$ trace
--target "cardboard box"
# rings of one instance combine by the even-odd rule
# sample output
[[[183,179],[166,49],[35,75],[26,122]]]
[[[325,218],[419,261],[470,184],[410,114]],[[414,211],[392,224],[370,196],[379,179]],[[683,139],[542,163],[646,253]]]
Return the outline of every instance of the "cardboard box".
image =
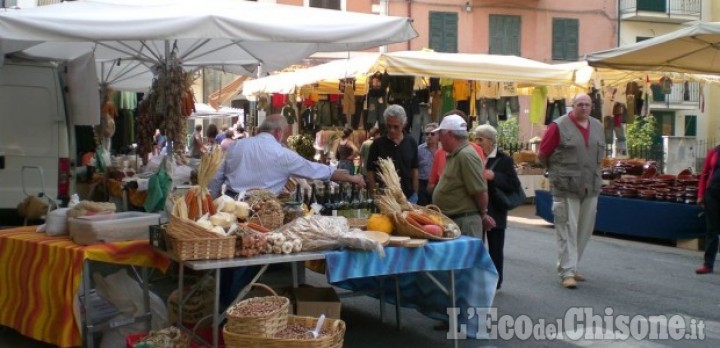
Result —
[[[296,315],[301,316],[318,317],[322,314],[329,318],[340,319],[341,305],[340,299],[333,288],[298,288],[294,290],[296,305]]]

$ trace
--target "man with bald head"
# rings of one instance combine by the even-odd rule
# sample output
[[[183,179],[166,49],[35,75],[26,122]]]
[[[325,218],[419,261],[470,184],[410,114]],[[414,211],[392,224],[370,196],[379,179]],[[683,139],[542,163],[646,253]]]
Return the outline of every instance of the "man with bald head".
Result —
[[[577,281],[585,281],[584,276],[578,272],[578,265],[594,228],[596,215],[598,197],[601,185],[600,164],[605,155],[605,143],[603,125],[590,115],[592,108],[591,98],[586,94],[580,94],[574,98],[571,111],[549,125],[540,145],[539,160],[548,170],[553,202],[552,209],[559,248],[557,268],[563,287],[573,289],[577,287]]]
[[[298,154],[282,145],[290,134],[288,124],[284,116],[275,114],[267,117],[258,128],[258,135],[241,141],[228,149],[225,161],[220,167],[215,177],[208,185],[209,190],[213,198],[218,197],[221,193],[221,185],[226,182],[226,190],[231,196],[249,189],[264,188],[277,195],[285,185],[290,175],[308,179],[352,182],[364,188],[365,182],[362,176],[356,175],[350,175],[347,171],[334,169],[326,165],[306,160]]]

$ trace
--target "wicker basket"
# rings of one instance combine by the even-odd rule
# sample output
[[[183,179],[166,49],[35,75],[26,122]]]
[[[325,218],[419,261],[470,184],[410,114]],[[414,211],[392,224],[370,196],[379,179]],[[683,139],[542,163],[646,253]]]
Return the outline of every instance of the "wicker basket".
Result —
[[[458,238],[460,235],[459,233],[453,237],[442,237],[433,235],[428,233],[406,221],[406,220],[401,213],[397,213],[393,216],[395,223],[395,230],[397,235],[423,239],[438,240],[450,240]],[[460,228],[449,218],[440,212],[440,210],[437,206],[429,205],[426,207],[413,205],[414,209],[422,212],[423,214],[435,216],[441,219],[444,226],[449,225],[454,227],[458,232]]]
[[[213,286],[214,282],[211,277],[208,282],[207,279],[196,292],[184,303],[182,308],[183,318],[183,324],[193,326],[203,319],[212,315],[213,301]],[[167,301],[168,317],[169,323],[176,323],[178,316],[178,291],[176,288],[170,295]],[[185,296],[189,290],[184,292]],[[210,324],[209,320],[206,324]]]
[[[231,348],[334,348],[341,348],[343,345],[346,328],[344,321],[337,319],[325,319],[322,329],[330,331],[330,334],[312,339],[294,339],[254,336],[234,333],[228,330],[227,325],[223,330],[225,346]],[[288,321],[288,325],[298,324],[308,328],[308,331],[313,330],[317,324],[318,318],[308,317],[289,316]]]
[[[260,189],[252,189],[247,192],[247,197],[245,200],[254,212],[250,217],[249,222],[253,222],[272,230],[284,225],[284,215],[282,203],[273,195],[269,191]]]
[[[263,284],[256,283],[252,286],[263,288],[269,292],[274,296],[249,298],[242,301],[229,308],[226,312],[227,318],[227,323],[224,330],[235,334],[256,336],[271,337],[287,327],[288,317],[288,310],[290,302],[288,298],[279,296],[269,287]],[[236,316],[231,310],[236,307],[247,305],[261,302],[268,302],[277,306],[277,309],[270,313],[261,316],[249,317]]]
[[[203,260],[233,258],[235,249],[236,237],[232,236],[224,237],[208,231],[190,220],[172,217],[170,222],[166,227],[165,239],[168,252],[172,254],[180,261],[193,260]]]

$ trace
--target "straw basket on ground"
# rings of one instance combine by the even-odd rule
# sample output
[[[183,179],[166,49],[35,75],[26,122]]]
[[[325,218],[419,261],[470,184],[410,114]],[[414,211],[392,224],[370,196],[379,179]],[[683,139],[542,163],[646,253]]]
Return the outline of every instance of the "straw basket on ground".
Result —
[[[272,296],[250,298],[242,301],[232,306],[226,311],[227,319],[227,323],[224,330],[231,333],[245,335],[268,337],[272,337],[278,332],[286,328],[288,320],[288,310],[290,302],[288,298],[279,296],[269,287],[263,284],[254,283],[253,286],[262,288],[272,294]]]
[[[239,334],[229,331],[227,326],[223,329],[224,340],[226,347],[233,348],[341,348],[343,345],[346,328],[344,321],[337,319],[325,319],[321,332],[321,335],[317,338],[310,338],[304,335],[305,332],[313,330],[317,324],[318,318],[308,317],[288,316],[288,330],[279,333],[278,337],[266,337],[243,334]]]

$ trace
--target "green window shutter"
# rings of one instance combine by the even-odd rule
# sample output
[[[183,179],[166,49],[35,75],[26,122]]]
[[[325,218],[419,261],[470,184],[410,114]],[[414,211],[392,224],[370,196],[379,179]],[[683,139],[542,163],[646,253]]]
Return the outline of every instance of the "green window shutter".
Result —
[[[521,55],[520,45],[521,25],[521,16],[505,15],[490,15],[489,26],[490,37],[489,40],[489,54]]]
[[[578,45],[579,37],[579,22],[577,19],[561,18],[553,18],[552,27],[552,60],[563,60],[574,61],[578,59],[579,51]]]
[[[685,118],[685,125],[684,129],[685,129],[684,135],[687,136],[697,136],[697,116],[693,115],[686,115]]]
[[[431,12],[429,17],[430,19],[429,32],[429,47],[435,51],[440,52],[448,52],[453,53],[457,52],[457,32],[458,18],[457,13],[447,12]]]
[[[341,10],[341,1],[339,0],[310,0],[309,5],[310,7],[321,8],[339,10]]]
[[[666,0],[637,0],[637,10],[642,11],[648,11],[666,13]]]

